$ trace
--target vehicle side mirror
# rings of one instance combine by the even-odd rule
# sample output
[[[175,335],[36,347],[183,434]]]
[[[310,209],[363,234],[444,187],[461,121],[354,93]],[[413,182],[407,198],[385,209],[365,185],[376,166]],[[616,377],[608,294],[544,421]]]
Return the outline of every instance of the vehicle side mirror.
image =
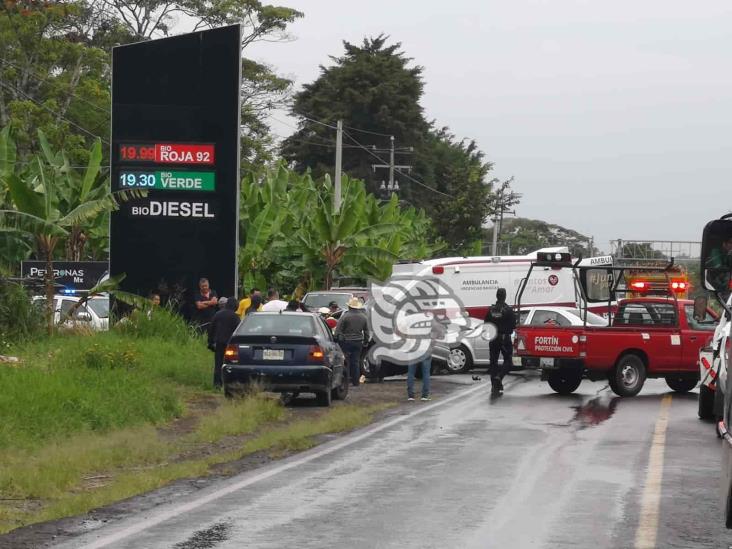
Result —
[[[694,302],[693,317],[696,321],[701,322],[705,320],[707,314],[708,298],[706,295],[695,298]]]
[[[718,296],[722,296],[726,299],[730,291],[730,283],[732,279],[732,220],[726,216],[724,218],[712,221],[707,224],[703,232],[701,252],[701,274],[703,285],[707,290],[715,292]]]

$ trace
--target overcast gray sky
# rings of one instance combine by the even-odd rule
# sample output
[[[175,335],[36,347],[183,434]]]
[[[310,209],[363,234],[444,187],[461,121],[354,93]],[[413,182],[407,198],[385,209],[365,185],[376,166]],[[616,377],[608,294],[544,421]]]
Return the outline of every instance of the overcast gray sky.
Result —
[[[306,17],[291,27],[292,43],[258,43],[247,53],[295,79],[297,87],[319,76],[318,64],[329,64],[328,55],[342,54],[341,39],[359,43],[365,35],[389,34],[425,71],[426,92],[422,102],[427,117],[451,128],[460,137],[474,138],[494,166],[494,177],[515,176],[514,189],[525,194],[517,215],[552,222],[594,236],[600,249],[609,250],[608,241],[616,238],[699,240],[706,220],[730,211],[728,168],[732,153],[732,2],[720,0],[693,2],[674,0],[615,0],[611,2],[571,0],[452,0],[448,2],[375,0],[368,1],[284,0],[280,3],[303,11]],[[275,132],[287,136],[292,129],[275,122]]]

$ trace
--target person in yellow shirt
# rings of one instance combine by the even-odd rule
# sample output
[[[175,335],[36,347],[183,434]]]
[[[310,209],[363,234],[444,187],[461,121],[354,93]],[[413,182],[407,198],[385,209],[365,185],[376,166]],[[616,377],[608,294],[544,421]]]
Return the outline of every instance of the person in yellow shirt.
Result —
[[[252,288],[250,292],[248,297],[243,298],[240,302],[236,312],[242,318],[244,317],[247,310],[251,305],[251,298],[255,295],[261,295],[261,291],[257,288]]]

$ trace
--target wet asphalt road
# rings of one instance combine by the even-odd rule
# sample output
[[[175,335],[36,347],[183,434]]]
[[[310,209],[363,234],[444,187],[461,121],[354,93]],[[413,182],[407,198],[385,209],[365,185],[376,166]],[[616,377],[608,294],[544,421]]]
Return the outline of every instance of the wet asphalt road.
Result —
[[[712,426],[696,418],[696,393],[672,396],[663,380],[650,380],[638,398],[617,399],[604,384],[585,381],[575,395],[561,398],[534,377],[511,376],[505,395],[491,399],[486,382],[470,385],[470,376],[453,376],[450,381],[466,383],[465,390],[431,403],[417,402],[381,423],[267,467],[235,477],[194,496],[90,534],[64,547],[166,548],[185,549],[220,548],[343,547],[637,548],[730,548],[732,536],[722,525],[718,493],[721,446]],[[655,446],[664,462],[649,460],[660,416],[668,415],[665,439],[655,438]]]

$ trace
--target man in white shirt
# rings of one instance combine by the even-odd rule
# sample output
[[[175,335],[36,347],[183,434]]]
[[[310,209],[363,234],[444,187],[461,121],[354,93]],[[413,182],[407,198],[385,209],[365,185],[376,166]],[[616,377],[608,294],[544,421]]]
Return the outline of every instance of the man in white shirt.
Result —
[[[286,309],[288,302],[279,299],[279,295],[277,290],[273,288],[269,288],[267,295],[268,301],[262,307],[261,312],[278,312]]]

